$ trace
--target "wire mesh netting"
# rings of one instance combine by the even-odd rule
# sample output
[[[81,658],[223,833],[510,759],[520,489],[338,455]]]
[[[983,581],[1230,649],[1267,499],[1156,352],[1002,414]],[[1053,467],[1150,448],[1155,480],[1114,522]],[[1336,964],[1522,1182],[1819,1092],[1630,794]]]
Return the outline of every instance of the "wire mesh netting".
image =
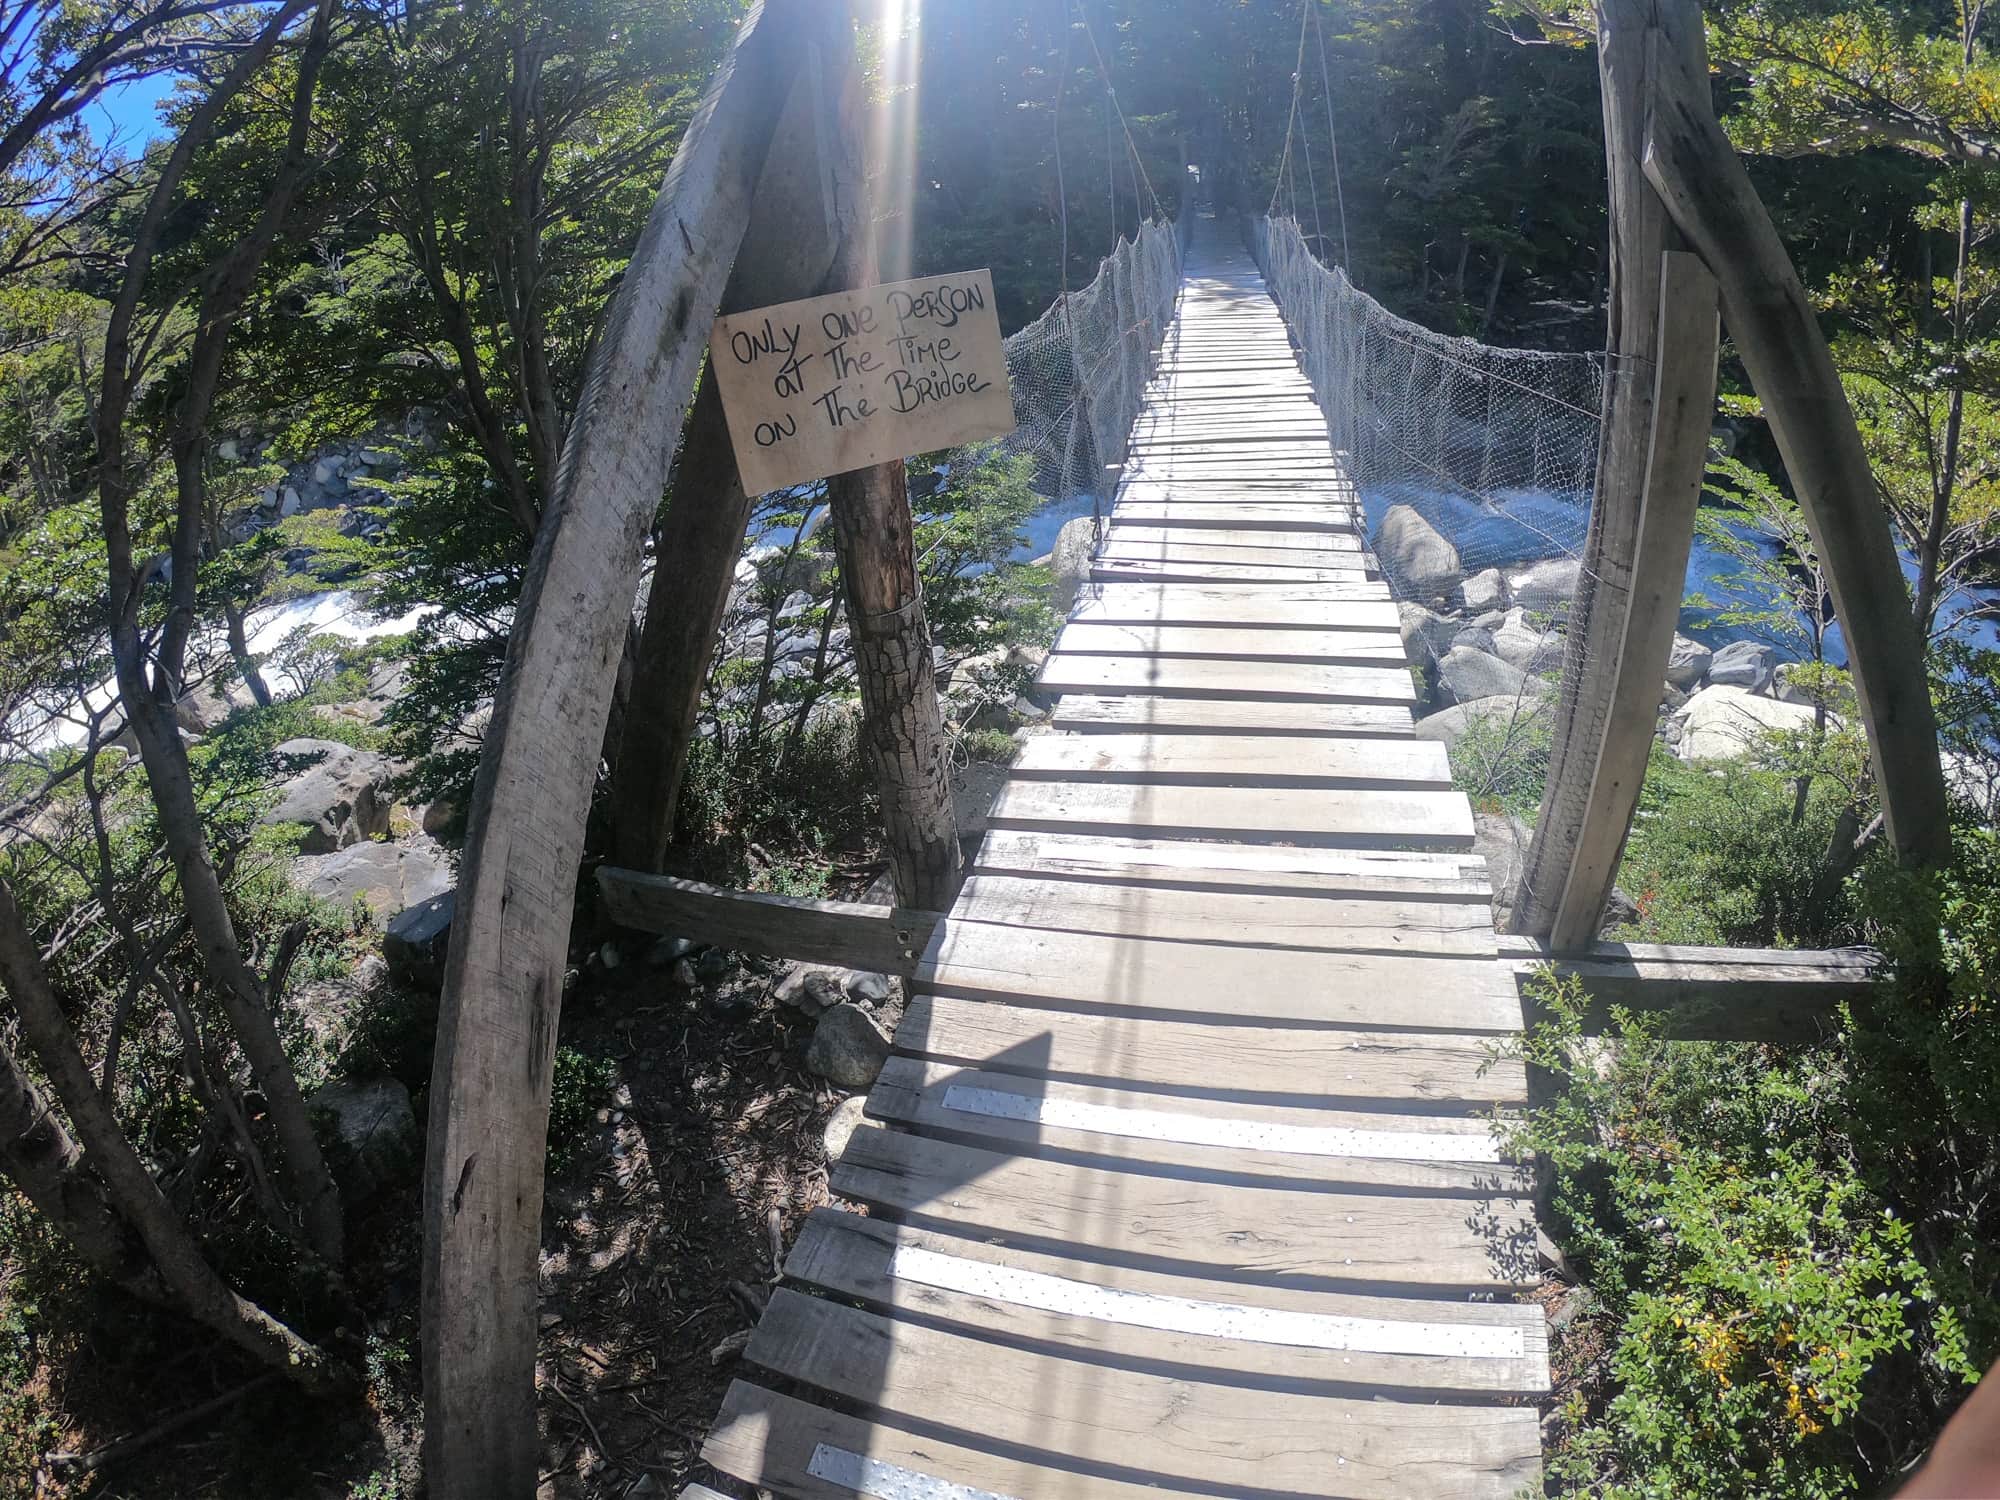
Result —
[[[1018,428],[1002,445],[1009,452],[1032,454],[1037,462],[1037,487],[1052,499],[1108,493],[1162,341],[1173,320],[1179,289],[1188,214],[1177,224],[1155,219],[1141,227],[1135,240],[1121,240],[1088,285],[1067,295],[1004,342]]]
[[[1505,349],[1437,333],[1394,315],[1311,254],[1296,222],[1258,217],[1250,225],[1253,252],[1300,348],[1299,360],[1322,406],[1334,447],[1345,452],[1376,533],[1391,506],[1408,505],[1455,548],[1464,575],[1580,555],[1587,528],[1599,438],[1605,366],[1600,355]],[[1424,590],[1404,587],[1405,597],[1421,598]]]

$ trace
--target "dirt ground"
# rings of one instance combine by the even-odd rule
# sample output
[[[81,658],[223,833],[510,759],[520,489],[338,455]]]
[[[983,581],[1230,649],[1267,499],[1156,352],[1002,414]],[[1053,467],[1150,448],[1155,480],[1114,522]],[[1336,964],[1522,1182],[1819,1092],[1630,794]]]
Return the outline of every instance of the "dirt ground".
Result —
[[[562,1044],[610,1063],[612,1084],[549,1183],[544,1221],[539,1386],[544,1500],[592,1500],[676,1494],[687,1478],[712,1478],[697,1456],[775,1271],[773,1231],[788,1246],[805,1214],[828,1200],[823,1128],[844,1095],[803,1067],[813,1021],[769,996],[786,965],[733,957],[726,976],[688,990],[635,939],[615,970],[593,959],[564,1007]],[[0,1476],[0,1496],[94,1497],[109,1500],[410,1500],[419,1494],[420,1386],[418,1371],[419,1190],[414,1178],[350,1224],[352,1302],[369,1310],[365,1328],[342,1328],[333,1342],[367,1374],[364,1392],[318,1403],[270,1381],[93,1474]],[[56,1429],[33,1439],[38,1450],[87,1453],[246,1386],[257,1373],[169,1318],[97,1305],[91,1344],[45,1348],[37,1377]],[[889,1001],[877,1017],[892,1030],[899,1002]]]

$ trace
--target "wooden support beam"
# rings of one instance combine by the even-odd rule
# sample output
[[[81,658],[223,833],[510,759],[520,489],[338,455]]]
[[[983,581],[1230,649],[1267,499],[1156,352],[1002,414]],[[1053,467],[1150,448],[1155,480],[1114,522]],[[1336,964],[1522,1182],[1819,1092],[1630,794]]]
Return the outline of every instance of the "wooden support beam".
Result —
[[[1665,1034],[1669,1039],[1804,1044],[1821,1041],[1838,1031],[1840,1006],[1868,992],[1879,956],[1865,947],[1824,950],[1750,949],[1599,943],[1579,953],[1558,954],[1536,939],[1513,936],[1500,938],[1500,958],[1511,963],[1521,983],[1551,962],[1558,973],[1579,976],[1593,1004],[1584,1026],[1593,1035],[1609,1028],[1611,1007],[1665,1016]]]
[[[634,680],[614,767],[608,820],[618,860],[633,869],[659,871],[672,838],[677,804],[704,688],[753,505],[742,488],[712,366],[704,372],[686,429],[673,489],[655,534],[655,571],[644,618]],[[827,52],[812,45],[777,130],[720,310],[733,312],[815,295],[823,290],[841,243],[858,228],[860,94],[849,33],[829,36]]]
[[[1657,8],[1659,45],[1643,156],[1646,176],[1719,283],[1726,324],[1766,414],[1828,580],[1843,633],[1890,839],[1904,863],[1933,866],[1949,860],[1951,832],[1923,647],[1870,464],[1824,336],[1786,249],[1713,110],[1701,9],[1695,0],[1650,0]]]
[[[1513,930],[1542,937],[1552,930],[1591,810],[1592,792],[1607,740],[1616,728],[1612,717],[1628,620],[1654,428],[1655,373],[1659,360],[1661,277],[1674,234],[1663,206],[1643,175],[1644,130],[1652,64],[1653,0],[1597,0],[1597,27],[1610,213],[1610,293],[1607,306],[1607,357],[1599,457],[1577,592],[1569,614],[1564,665],[1544,797],[1514,903]],[[1654,716],[1648,707],[1644,723],[1649,736]]]
[[[939,912],[856,902],[820,900],[727,889],[689,880],[603,866],[596,876],[609,915],[620,925],[642,931],[672,935],[771,957],[910,976],[943,915]]]
[[[426,1159],[422,1303],[426,1482],[435,1500],[527,1500],[537,1489],[535,1378],[539,1252],[547,1113],[577,871],[645,535],[659,504],[673,444],[695,383],[707,330],[749,220],[752,198],[807,41],[848,18],[810,0],[771,0],[753,8],[681,142],[600,335],[522,590],[474,792],[437,1036]]]
[[[1684,592],[1684,583],[1704,477],[1714,408],[1719,332],[1715,281],[1696,255],[1671,249],[1664,254],[1655,342],[1657,357],[1638,530],[1624,592],[1624,631],[1613,663],[1607,713],[1563,884],[1546,936],[1558,952],[1582,950],[1595,942],[1639,799],[1655,734],[1655,722]]]

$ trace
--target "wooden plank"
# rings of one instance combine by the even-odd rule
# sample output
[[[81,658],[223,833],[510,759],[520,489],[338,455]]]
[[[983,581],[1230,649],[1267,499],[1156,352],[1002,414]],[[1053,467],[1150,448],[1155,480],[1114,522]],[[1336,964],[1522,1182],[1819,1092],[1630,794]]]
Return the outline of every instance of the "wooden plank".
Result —
[[[1113,625],[1084,621],[1068,625],[1057,638],[1057,649],[1066,654],[1300,661],[1330,664],[1408,666],[1400,636],[1385,630],[1337,631],[1242,629],[1131,624]]]
[[[1491,891],[1486,864],[1477,854],[1390,852],[1081,835],[1000,829],[988,832],[970,866],[973,872],[1042,875],[1071,880],[1098,879],[1127,884],[1166,884],[1197,888],[1241,888],[1363,897],[1416,896],[1434,900],[1490,900]]]
[[[1254,736],[1139,732],[1076,736],[1046,735],[1029,740],[1017,756],[1011,775],[1024,779],[1098,779],[1149,783],[1218,784],[1253,782],[1262,785],[1436,787],[1453,785],[1449,760],[1443,744],[1427,740],[1339,740],[1302,736]]]
[[[1124,693],[1221,699],[1252,699],[1325,703],[1373,703],[1406,704],[1415,702],[1415,687],[1406,664],[1360,667],[1283,661],[1116,657],[1058,652],[1049,655],[1037,679],[1043,692]]]
[[[1352,1387],[1357,1384],[1442,1395],[1536,1394],[1547,1385],[1546,1325],[1538,1308],[1213,1285],[1202,1280],[1025,1251],[821,1208],[810,1217],[785,1263],[786,1277],[853,1299],[879,1314],[915,1313],[970,1335],[1091,1354],[1113,1364],[1154,1363],[1282,1380],[1288,1384]]]
[[[1204,528],[1222,525],[1250,531],[1272,530],[1285,532],[1346,531],[1355,528],[1358,511],[1340,502],[1228,501],[1155,501],[1127,500],[1116,503],[1112,513],[1113,524]]]
[[[904,1058],[891,1060],[867,1099],[870,1116],[940,1139],[1062,1163],[1166,1175],[1186,1183],[1286,1188],[1294,1185],[1449,1196],[1533,1195],[1533,1171],[1498,1158],[1489,1122],[1460,1116],[1320,1110],[1318,1126],[1277,1127],[1248,1120],[1252,1106],[986,1073]],[[1260,1135],[1308,1143],[1302,1150],[1260,1143]],[[1281,1111],[1258,1106],[1256,1120]]]
[[[1611,1007],[1660,1016],[1668,1037],[1689,1040],[1809,1044],[1827,1039],[1840,1031],[1840,1006],[1867,994],[1881,959],[1870,949],[1800,950],[1742,949],[1600,943],[1580,954],[1551,956],[1545,946],[1528,938],[1510,938],[1503,948],[1523,984],[1546,963],[1581,978],[1592,1003],[1585,1017],[1586,1028],[1594,1032],[1609,1028]]]
[[[1227,732],[1238,735],[1264,734],[1407,737],[1413,732],[1408,707],[1383,704],[1324,704],[1272,701],[1234,701],[1159,697],[1141,694],[1107,695],[1069,694],[1059,698],[1050,718],[1054,727],[1082,733],[1144,729],[1159,732],[1175,730]]]
[[[1309,554],[1298,562],[1329,554],[1364,551],[1363,539],[1350,531],[1294,530],[1279,528],[1240,529],[1223,525],[1201,527],[1190,525],[1155,526],[1129,520],[1114,509],[1110,522],[1105,551],[1159,547],[1161,556],[1186,555],[1228,557],[1245,550],[1257,554],[1278,550]],[[1338,560],[1328,557],[1327,561],[1336,565]]]
[[[1268,586],[1221,583],[1105,583],[1078,602],[1071,622],[1218,627],[1234,629],[1400,629],[1400,614],[1381,582],[1354,580],[1343,582]]]
[[[1259,1025],[1504,1034],[1519,1033],[1523,1007],[1507,966],[1467,959],[1272,949],[1263,950],[1063,932],[1021,931],[948,917],[920,965],[914,984],[926,992],[1083,1012],[1240,1021]]]
[[[1347,898],[1248,891],[1218,892],[988,875],[969,878],[953,912],[963,919],[1038,929],[1282,949],[1433,954],[1488,958],[1495,956],[1491,909],[1480,904],[1385,898]]]
[[[1043,1500],[1160,1500],[1160,1491],[1141,1477],[1130,1482],[1064,1466],[1032,1445],[1002,1454],[966,1444],[979,1442],[979,1433],[960,1433],[966,1443],[942,1440],[933,1428],[920,1437],[883,1420],[850,1416],[740,1380],[733,1382],[701,1452],[704,1460],[719,1470],[784,1496],[808,1500],[855,1500],[858,1481],[891,1494],[939,1494],[944,1483],[962,1484],[983,1495]],[[830,1472],[853,1483],[822,1477]]]
[[[1139,564],[1160,564],[1187,569],[1226,568],[1237,570],[1250,569],[1279,580],[1290,578],[1314,579],[1340,575],[1366,576],[1361,538],[1344,532],[1325,535],[1326,545],[1299,549],[1276,542],[1262,547],[1245,544],[1220,545],[1178,540],[1168,535],[1155,539],[1134,538],[1120,527],[1109,528],[1093,562],[1096,568],[1116,568]]]
[[[1399,1294],[1470,1293],[1533,1285],[1539,1281],[1531,1202],[1505,1193],[1482,1199],[1478,1214],[1469,1214],[1464,1197],[1352,1193],[1321,1179],[1282,1187],[1203,1182],[1195,1191],[1178,1177],[1019,1156],[863,1125],[828,1174],[833,1192],[907,1221],[1055,1254],[1069,1254],[1226,1281],[1261,1281],[1330,1290],[1393,1289]],[[1512,1173],[1493,1168],[1495,1183]],[[1345,1162],[1327,1159],[1336,1175]]]
[[[1121,1477],[1164,1475],[1196,1488],[1217,1485],[1291,1495],[1323,1490],[1336,1469],[1338,1493],[1364,1500],[1394,1495],[1446,1500],[1512,1496],[1537,1476],[1539,1420],[1533,1409],[1333,1398],[1145,1372],[990,1344],[780,1289],[745,1354],[751,1362],[782,1376],[929,1424],[951,1427],[976,1410],[987,1441],[1053,1450],[1078,1465]]]
[[[1341,568],[1272,567],[1267,565],[1223,562],[1158,560],[1127,557],[1108,557],[1095,560],[1092,565],[1092,580],[1107,582],[1266,582],[1278,587],[1296,582],[1359,582],[1379,577],[1372,565]]]
[[[1365,1107],[1387,1101],[1401,1108],[1472,1111],[1525,1100],[1525,1067],[1518,1060],[1494,1059],[1491,1038],[1436,1033],[1340,1031],[1266,1027],[1040,1010],[939,995],[913,995],[894,1039],[898,1052],[1036,1077],[1084,1082],[1119,1080],[1169,1093]]]
[[[597,880],[609,915],[620,925],[648,932],[673,934],[742,951],[881,972],[908,974],[941,917],[939,913],[876,904],[819,900],[720,888],[689,880],[606,867],[598,869]]]
[[[1364,788],[1310,791],[1274,788],[1158,786],[1024,780],[1007,782],[987,819],[990,828],[1036,828],[1059,832],[1107,832],[1148,836],[1337,845],[1354,848],[1470,849],[1473,834],[1469,803],[1457,790],[1387,790]]]

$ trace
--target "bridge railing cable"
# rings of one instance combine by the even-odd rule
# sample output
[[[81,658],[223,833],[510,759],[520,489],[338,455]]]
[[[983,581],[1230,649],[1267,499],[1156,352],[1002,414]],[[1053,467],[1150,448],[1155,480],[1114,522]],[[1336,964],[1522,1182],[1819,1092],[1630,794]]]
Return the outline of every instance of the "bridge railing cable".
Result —
[[[1346,455],[1381,563],[1405,609],[1405,644],[1432,672],[1435,705],[1512,693],[1525,710],[1546,696],[1563,657],[1559,629],[1576,592],[1595,481],[1605,365],[1601,355],[1506,349],[1438,333],[1394,314],[1314,256],[1299,225],[1289,217],[1262,216],[1247,223],[1252,251],[1286,319],[1301,365],[1323,408],[1333,446]]]

